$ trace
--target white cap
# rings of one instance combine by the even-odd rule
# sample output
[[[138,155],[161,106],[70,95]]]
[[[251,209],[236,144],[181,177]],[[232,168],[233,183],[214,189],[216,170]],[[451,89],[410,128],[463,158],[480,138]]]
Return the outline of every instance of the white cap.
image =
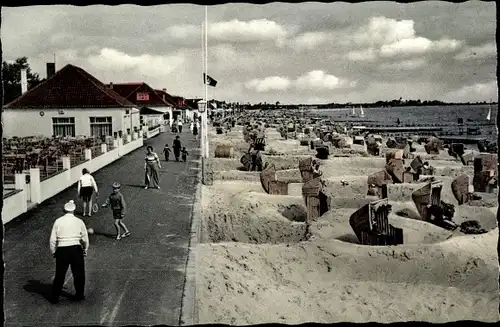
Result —
[[[76,207],[76,205],[75,205],[73,200],[71,200],[64,205],[64,210],[68,212],[72,212],[75,211]]]

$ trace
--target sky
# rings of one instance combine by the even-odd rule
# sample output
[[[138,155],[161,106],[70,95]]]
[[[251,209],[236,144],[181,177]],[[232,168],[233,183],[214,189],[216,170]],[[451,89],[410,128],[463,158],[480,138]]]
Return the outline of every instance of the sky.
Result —
[[[376,1],[356,4],[340,3],[277,3],[258,5],[238,3],[208,7],[208,74],[218,81],[217,87],[209,87],[208,97],[233,102],[297,104],[364,102],[398,99],[440,100],[454,102],[498,101],[496,70],[495,2],[472,1],[463,3],[428,1],[406,4]],[[132,5],[75,7],[71,6],[36,6],[12,8],[2,7],[2,27],[1,32],[4,61],[26,56],[33,70],[46,78],[45,62],[52,62],[56,54],[56,70],[69,63],[81,67],[104,83],[144,82],[155,88],[166,88],[168,93],[188,98],[203,97],[202,30],[201,25],[204,20],[204,7],[198,5],[174,4],[145,7]]]

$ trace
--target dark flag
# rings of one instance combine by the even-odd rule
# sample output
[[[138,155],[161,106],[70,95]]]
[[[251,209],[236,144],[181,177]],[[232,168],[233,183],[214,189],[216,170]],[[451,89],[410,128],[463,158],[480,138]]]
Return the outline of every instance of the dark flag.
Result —
[[[204,73],[203,75],[205,83],[206,84],[213,87],[216,87],[217,81],[213,78],[208,75],[207,75]]]

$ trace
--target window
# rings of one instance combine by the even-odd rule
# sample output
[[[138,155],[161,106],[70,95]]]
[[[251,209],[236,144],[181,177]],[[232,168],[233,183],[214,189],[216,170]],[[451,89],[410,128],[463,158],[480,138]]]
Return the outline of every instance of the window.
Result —
[[[52,117],[53,123],[53,135],[57,136],[57,137],[61,136],[65,137],[66,136],[70,136],[75,137],[75,118],[73,117],[54,117],[53,119]]]
[[[90,132],[92,137],[96,137],[99,138],[102,136],[112,136],[113,131],[112,130],[112,117],[90,117]]]
[[[136,99],[139,101],[148,101],[149,99],[149,94],[146,92],[138,92],[136,95]]]

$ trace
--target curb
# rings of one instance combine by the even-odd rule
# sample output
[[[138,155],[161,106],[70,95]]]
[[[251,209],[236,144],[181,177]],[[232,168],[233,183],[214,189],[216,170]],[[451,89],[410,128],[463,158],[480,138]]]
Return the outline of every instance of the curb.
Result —
[[[198,324],[198,310],[196,300],[196,262],[197,246],[200,241],[202,221],[201,208],[201,197],[202,173],[199,169],[197,176],[197,184],[193,207],[191,222],[190,240],[189,245],[189,250],[185,272],[185,280],[182,298],[181,311],[179,321],[179,325],[194,325]]]

